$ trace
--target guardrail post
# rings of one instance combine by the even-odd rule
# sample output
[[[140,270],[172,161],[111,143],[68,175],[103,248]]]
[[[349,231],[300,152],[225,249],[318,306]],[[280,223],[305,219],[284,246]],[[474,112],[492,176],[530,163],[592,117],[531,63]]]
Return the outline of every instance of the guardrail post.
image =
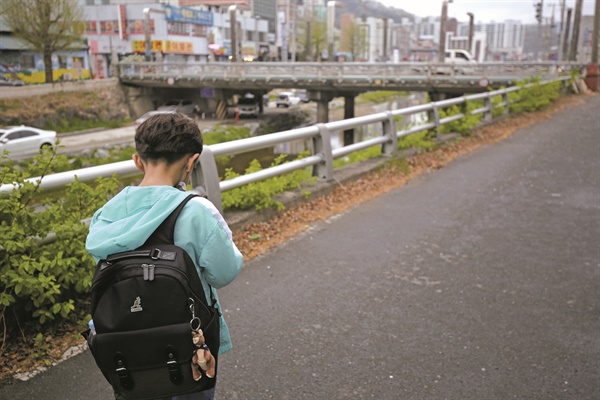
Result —
[[[397,127],[397,123],[395,117],[391,111],[386,112],[388,119],[383,122],[383,130],[382,135],[388,137],[388,141],[382,145],[382,152],[383,156],[388,157],[396,157],[398,154],[398,144]]]
[[[319,135],[313,138],[313,149],[315,155],[319,153],[323,155],[323,161],[313,167],[313,176],[317,176],[320,180],[329,181],[333,179],[333,159],[331,143],[331,135],[329,129],[322,123],[316,125],[319,130]]]
[[[509,105],[508,92],[504,91],[502,94],[502,99],[504,106],[504,113],[503,111],[504,116],[508,116],[510,112],[509,107]]]
[[[435,125],[436,133],[436,139],[439,139],[440,116],[439,112],[439,108],[437,104],[437,102],[431,102],[432,106],[432,110],[429,113],[429,119],[431,122],[432,118]]]
[[[490,94],[488,93],[487,97],[484,98],[484,103],[486,110],[483,115],[483,119],[486,123],[487,122],[491,121],[493,116],[492,113],[492,98]]]
[[[208,146],[204,146],[200,158],[200,162],[199,166],[195,167],[192,173],[191,180],[192,185],[197,192],[202,195],[206,195],[207,197],[221,213],[223,212],[222,199],[219,182],[218,171],[213,152]]]

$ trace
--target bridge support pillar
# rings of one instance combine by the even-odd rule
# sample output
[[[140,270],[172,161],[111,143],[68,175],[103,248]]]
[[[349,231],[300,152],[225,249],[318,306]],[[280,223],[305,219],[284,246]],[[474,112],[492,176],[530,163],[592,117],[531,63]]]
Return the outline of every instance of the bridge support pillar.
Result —
[[[355,94],[344,94],[344,119],[349,119],[354,118],[355,114]],[[343,139],[344,146],[350,145],[354,143],[354,129],[344,130],[344,141]]]
[[[317,123],[325,123],[329,122],[329,103],[333,98],[333,94],[329,92],[317,91],[309,91],[308,96],[311,101],[317,102]]]

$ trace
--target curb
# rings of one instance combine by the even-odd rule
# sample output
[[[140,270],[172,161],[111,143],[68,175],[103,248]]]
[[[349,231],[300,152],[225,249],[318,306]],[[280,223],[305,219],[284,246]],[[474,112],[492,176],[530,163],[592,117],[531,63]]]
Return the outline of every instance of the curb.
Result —
[[[387,164],[393,158],[381,158],[369,159],[342,167],[334,171],[334,177],[330,182],[320,181],[307,186],[282,193],[275,196],[274,200],[281,202],[284,206],[284,211],[294,207],[306,201],[311,201],[327,195],[339,186],[341,186],[345,183],[357,180]],[[253,209],[240,211],[226,211],[223,216],[232,231],[242,231],[250,225],[257,223],[268,221],[278,215],[280,212],[272,208],[257,211]],[[461,137],[461,135],[456,133],[447,134],[441,135],[437,141],[437,146],[442,146],[447,143]],[[420,149],[413,148],[400,151],[396,159],[408,159],[420,153]],[[311,194],[305,196],[306,191]]]

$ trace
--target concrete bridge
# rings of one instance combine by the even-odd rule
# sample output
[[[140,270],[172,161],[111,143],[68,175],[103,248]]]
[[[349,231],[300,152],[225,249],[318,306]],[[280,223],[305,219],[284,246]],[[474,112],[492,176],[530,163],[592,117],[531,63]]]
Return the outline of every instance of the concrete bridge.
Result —
[[[433,100],[440,100],[449,96],[480,92],[510,86],[518,81],[535,76],[545,79],[555,77],[581,65],[570,63],[487,63],[465,64],[429,63],[273,63],[254,62],[248,63],[132,63],[120,62],[119,67],[119,78],[123,84],[144,89],[195,90],[203,88],[210,89],[206,94],[216,100],[210,108],[222,111],[233,95],[251,92],[259,97],[273,89],[286,88],[307,89],[310,99],[317,102],[317,122],[328,122],[328,104],[335,97],[345,97],[345,119],[354,117],[354,98],[362,92],[382,90],[415,91],[427,91]]]

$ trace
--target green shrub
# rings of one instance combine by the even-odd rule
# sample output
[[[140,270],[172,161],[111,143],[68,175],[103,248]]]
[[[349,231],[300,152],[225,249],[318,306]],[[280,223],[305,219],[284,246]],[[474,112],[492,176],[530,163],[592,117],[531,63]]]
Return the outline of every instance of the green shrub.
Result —
[[[519,113],[537,111],[546,108],[560,96],[561,82],[557,81],[541,85],[539,78],[533,78],[529,81],[523,81],[517,84],[523,88],[518,91],[509,93],[509,107],[510,113],[519,114]],[[525,88],[528,83],[533,83],[533,86]]]
[[[14,168],[9,164],[0,164],[0,184],[16,184],[15,190],[10,195],[0,195],[0,321],[4,324],[3,343],[12,334],[22,330],[23,326],[32,324],[38,326],[49,321],[68,318],[74,309],[76,300],[90,290],[95,262],[85,250],[85,239],[89,230],[82,220],[91,216],[93,212],[107,201],[107,197],[115,193],[118,185],[117,178],[105,179],[99,178],[93,187],[77,181],[68,185],[64,191],[64,196],[48,201],[41,200],[39,183],[26,182],[27,178],[46,175],[55,172],[53,168],[57,158],[54,150],[49,149],[36,156],[26,169]],[[44,245],[38,245],[39,240],[46,238],[50,232],[54,232],[58,240]]]
[[[481,106],[474,102],[467,102],[464,106],[464,111],[457,104],[444,109],[440,109],[440,119],[459,114],[464,113],[464,117],[455,121],[450,122],[440,126],[439,131],[441,133],[458,133],[464,136],[470,136],[473,128],[480,123],[482,116],[481,114],[473,115],[470,113]]]
[[[433,133],[426,131],[422,131],[411,135],[402,137],[398,139],[398,146],[399,150],[404,150],[412,148],[422,149],[426,150],[430,150],[436,147],[436,143],[433,139]]]
[[[211,130],[202,133],[203,139],[205,145],[209,145],[237,140],[250,137],[251,135],[250,128],[246,127],[228,126],[222,126],[218,125]]]
[[[254,208],[258,210],[270,207],[275,207],[278,211],[284,208],[283,204],[274,200],[274,196],[287,190],[295,189],[300,187],[304,184],[314,182],[317,178],[311,176],[311,168],[303,168],[283,175],[252,183],[239,187],[223,193],[222,200],[224,210],[232,209],[236,209],[240,210]],[[262,168],[258,160],[253,160],[245,172],[247,174],[260,171]],[[230,168],[227,168],[224,179],[232,179],[240,175]],[[272,162],[271,166],[275,166],[283,163],[287,156],[281,155]],[[308,153],[304,153],[299,156],[300,159]]]
[[[382,103],[389,101],[395,97],[400,96],[405,96],[407,92],[397,91],[373,91],[369,92],[366,92],[359,95],[360,99],[366,102],[369,102],[377,104]]]

